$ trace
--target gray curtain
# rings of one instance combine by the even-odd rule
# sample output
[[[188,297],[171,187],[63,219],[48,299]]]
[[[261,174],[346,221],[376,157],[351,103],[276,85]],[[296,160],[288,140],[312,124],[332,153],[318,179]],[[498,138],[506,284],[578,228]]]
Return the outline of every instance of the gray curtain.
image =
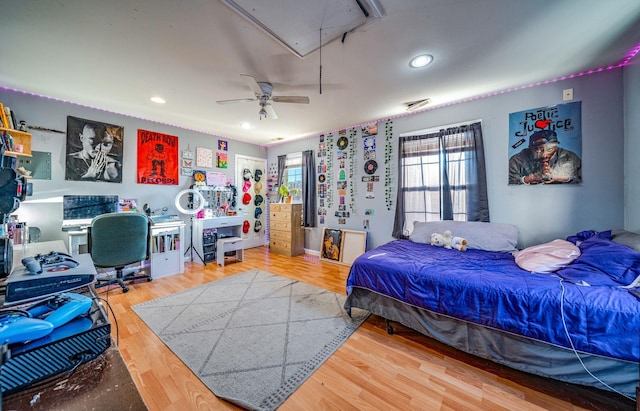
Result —
[[[282,202],[283,198],[279,192],[279,188],[283,183],[284,172],[286,163],[286,155],[280,155],[279,157],[278,155],[277,174],[277,197],[278,201],[276,202]]]
[[[316,227],[316,186],[315,181],[316,177],[315,159],[313,154],[313,150],[302,151],[302,177],[303,201],[303,227]]]
[[[413,221],[405,221],[409,210],[415,221],[452,220],[481,221],[486,222],[490,221],[486,179],[484,151],[481,122],[438,131],[433,134],[401,137],[399,143],[398,174],[400,181],[397,193],[396,210],[392,237],[397,238],[406,238],[408,227],[412,227]],[[428,168],[421,164],[411,167],[406,165],[417,162],[414,159],[429,155],[432,159],[435,155],[438,159],[440,187],[427,187],[426,182],[434,180],[426,175],[415,175],[416,169],[421,174]],[[416,203],[424,205],[424,210],[416,212]],[[455,195],[463,188],[466,195]],[[412,203],[410,207],[406,202],[409,198]],[[416,185],[416,180],[426,183]],[[462,155],[465,161],[459,161]],[[432,200],[438,195],[438,201]],[[430,203],[433,210],[427,208]]]

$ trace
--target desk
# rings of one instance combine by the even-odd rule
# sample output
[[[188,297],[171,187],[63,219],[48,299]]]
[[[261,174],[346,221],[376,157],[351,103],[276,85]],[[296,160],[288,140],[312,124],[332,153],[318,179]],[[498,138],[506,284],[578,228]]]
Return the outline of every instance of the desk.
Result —
[[[99,409],[138,410],[147,409],[117,347],[113,343],[109,348],[93,360],[80,365],[73,374],[67,375],[63,373],[35,386],[2,397],[2,408],[10,410],[76,410]],[[19,264],[23,257],[38,254],[45,254],[51,251],[61,251],[66,252],[64,241],[58,240],[31,244],[14,248],[14,267]]]
[[[75,255],[88,252],[87,246],[88,242],[88,229],[68,231],[68,249],[71,255]]]
[[[197,219],[193,219],[192,234],[192,242],[193,250],[199,255],[191,261],[201,264],[216,260],[216,242],[218,238],[225,237],[242,237],[242,230],[243,218],[240,216],[226,216],[220,217]]]

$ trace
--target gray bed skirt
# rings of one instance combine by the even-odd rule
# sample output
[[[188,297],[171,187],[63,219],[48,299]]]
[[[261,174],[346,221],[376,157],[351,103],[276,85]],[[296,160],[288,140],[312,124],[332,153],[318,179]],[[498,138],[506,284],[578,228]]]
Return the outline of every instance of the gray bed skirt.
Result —
[[[531,339],[431,312],[362,288],[354,287],[345,304],[345,309],[355,307],[367,310],[385,319],[397,322],[436,340],[470,354],[526,372],[571,383],[584,385],[621,393],[630,398],[635,398],[639,377],[639,364],[634,362],[614,359],[585,353],[579,353],[581,360],[590,372],[612,388],[606,387],[591,376],[583,367],[572,350],[536,340]]]

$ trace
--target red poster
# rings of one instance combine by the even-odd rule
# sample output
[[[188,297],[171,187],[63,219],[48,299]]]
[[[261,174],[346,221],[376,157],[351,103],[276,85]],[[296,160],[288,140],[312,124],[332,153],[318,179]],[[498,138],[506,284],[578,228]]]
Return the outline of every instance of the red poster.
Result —
[[[143,184],[174,185],[178,185],[178,137],[139,129],[138,132],[138,160],[137,165],[138,183]]]

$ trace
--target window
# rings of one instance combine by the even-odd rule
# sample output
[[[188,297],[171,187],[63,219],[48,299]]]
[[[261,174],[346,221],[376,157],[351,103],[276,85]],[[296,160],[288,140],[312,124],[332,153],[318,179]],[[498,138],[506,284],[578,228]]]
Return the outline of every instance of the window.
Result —
[[[297,200],[301,199],[302,187],[302,153],[295,153],[286,155],[285,170],[283,177],[284,183],[289,189],[290,194]]]
[[[410,235],[415,221],[422,222],[444,220],[473,221],[489,221],[482,137],[480,123],[456,127],[429,134],[400,137],[400,178],[396,214],[393,237],[400,238]]]

